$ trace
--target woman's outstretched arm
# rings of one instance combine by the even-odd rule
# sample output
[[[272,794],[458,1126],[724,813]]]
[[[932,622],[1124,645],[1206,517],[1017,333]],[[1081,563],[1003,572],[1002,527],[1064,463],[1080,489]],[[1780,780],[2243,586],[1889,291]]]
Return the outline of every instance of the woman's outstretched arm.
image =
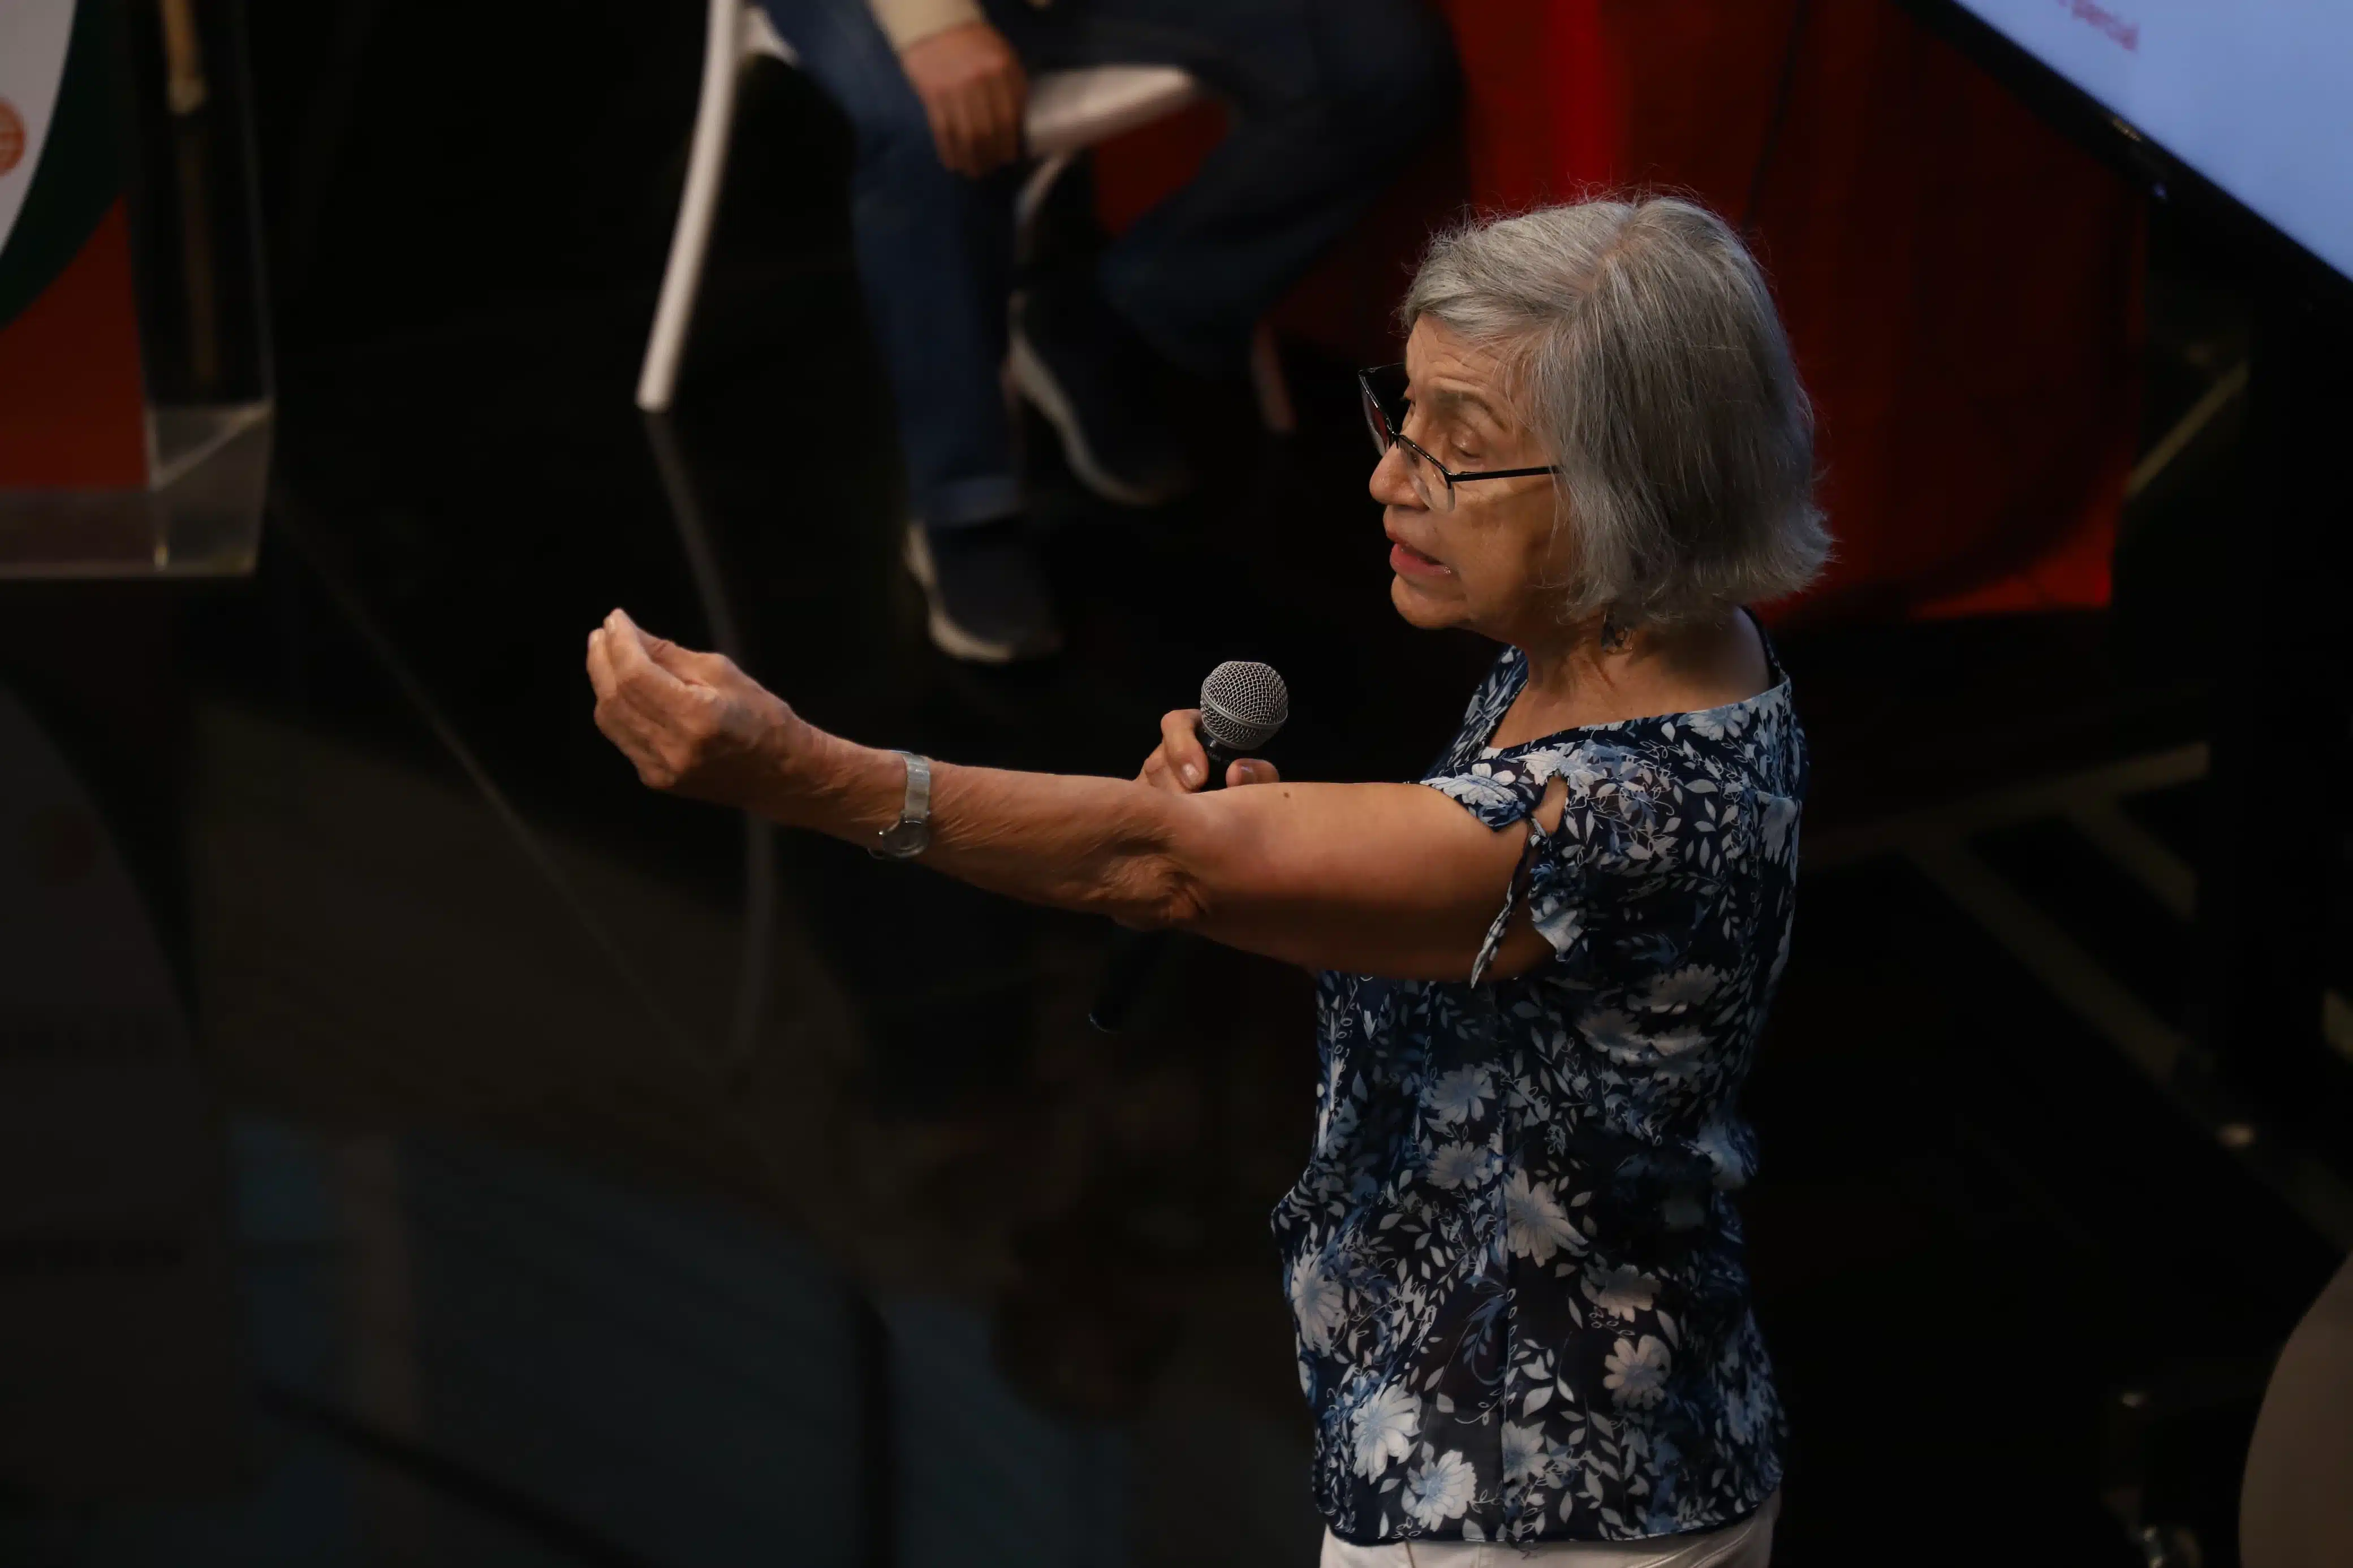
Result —
[[[1417,785],[1267,784],[1200,795],[1105,777],[1022,773],[935,763],[928,868],[1031,903],[1104,914],[1132,927],[1176,927],[1304,966],[1420,978],[1464,978],[1510,883],[1525,840],[1522,829],[1491,830],[1444,795]],[[898,819],[905,782],[902,758],[817,730],[721,656],[693,652],[647,635],[617,610],[588,640],[598,727],[628,756],[648,785],[750,810],[854,843],[868,844]],[[1529,968],[1549,950],[1522,916],[1488,973],[1500,976]]]

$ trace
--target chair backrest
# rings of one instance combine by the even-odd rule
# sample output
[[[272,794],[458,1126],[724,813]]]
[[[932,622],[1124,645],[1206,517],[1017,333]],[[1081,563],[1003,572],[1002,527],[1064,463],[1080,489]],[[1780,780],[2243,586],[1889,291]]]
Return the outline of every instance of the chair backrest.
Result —
[[[1166,66],[1108,66],[1041,73],[1031,83],[1025,128],[1029,152],[1041,157],[1077,152],[1176,112],[1204,96],[1198,81],[1179,68]]]

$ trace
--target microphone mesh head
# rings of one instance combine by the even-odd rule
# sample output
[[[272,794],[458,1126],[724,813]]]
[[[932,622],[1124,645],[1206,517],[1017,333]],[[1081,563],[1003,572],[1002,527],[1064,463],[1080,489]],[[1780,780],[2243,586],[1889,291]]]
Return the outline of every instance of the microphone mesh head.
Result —
[[[1229,660],[1218,666],[1204,681],[1200,694],[1201,729],[1207,737],[1229,752],[1245,752],[1264,744],[1281,730],[1288,719],[1288,691],[1279,673],[1264,663]]]

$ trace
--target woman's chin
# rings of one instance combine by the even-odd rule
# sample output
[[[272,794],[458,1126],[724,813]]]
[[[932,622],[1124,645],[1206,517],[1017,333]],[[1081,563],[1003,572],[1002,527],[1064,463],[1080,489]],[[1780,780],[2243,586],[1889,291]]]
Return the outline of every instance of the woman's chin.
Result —
[[[1435,591],[1440,587],[1452,588],[1451,577],[1439,584],[1431,584],[1399,574],[1393,574],[1390,593],[1393,605],[1402,617],[1419,629],[1439,629],[1458,624],[1464,609],[1459,594]]]

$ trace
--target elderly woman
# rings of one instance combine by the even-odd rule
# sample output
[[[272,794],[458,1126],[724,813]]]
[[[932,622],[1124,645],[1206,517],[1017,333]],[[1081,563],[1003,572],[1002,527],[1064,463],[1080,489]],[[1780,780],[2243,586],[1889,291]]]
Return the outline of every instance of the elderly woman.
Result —
[[[1787,680],[1745,605],[1803,586],[1827,553],[1812,491],[1811,416],[1760,271],[1722,220],[1683,200],[1568,205],[1463,228],[1433,245],[1405,300],[1406,362],[1362,377],[1397,610],[1418,627],[1467,626],[1504,645],[1452,743],[1419,784],[1296,784],[1245,760],[1211,793],[1191,712],[1171,713],[1137,780],[1032,774],[937,764],[821,733],[725,660],[650,638],[617,611],[589,638],[597,722],[653,786],[747,807],[786,823],[908,855],[982,888],[1140,927],[1176,927],[1321,972],[1318,1040],[1324,1070],[1308,1169],[1276,1208],[1330,1563],[1439,1563],[1504,1541],[1571,1563],[1763,1563],[1778,1498],[1781,1415],[1750,1307],[1732,1196],[1752,1172],[1753,1137],[1734,1109],[1788,949],[1806,756]]]

